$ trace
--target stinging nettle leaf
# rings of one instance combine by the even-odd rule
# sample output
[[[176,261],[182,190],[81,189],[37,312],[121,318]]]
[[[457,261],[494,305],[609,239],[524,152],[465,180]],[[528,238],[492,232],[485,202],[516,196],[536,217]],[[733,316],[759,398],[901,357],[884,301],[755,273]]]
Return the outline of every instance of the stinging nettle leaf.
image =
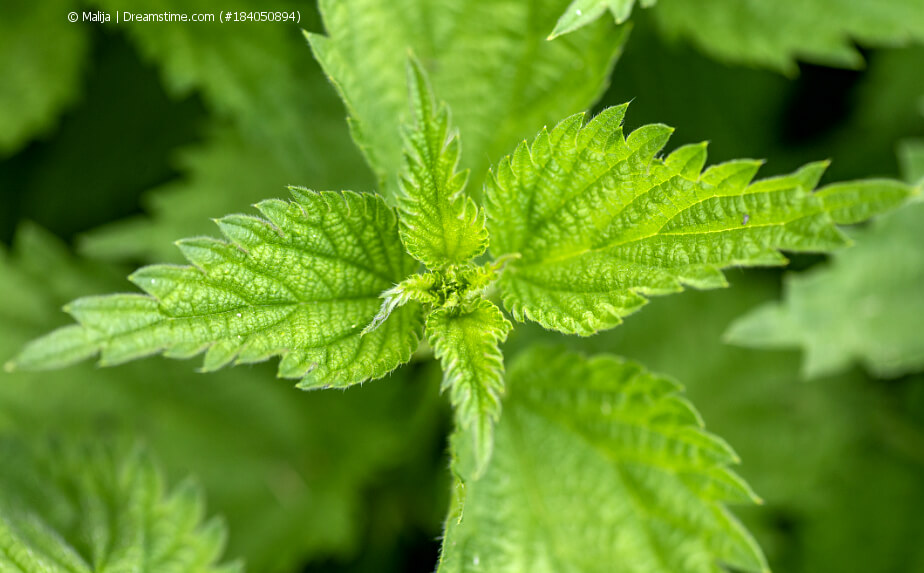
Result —
[[[27,573],[78,573],[132,571],[155,571],[167,573],[229,573],[243,571],[241,564],[216,565],[224,549],[226,533],[222,522],[215,519],[204,521],[205,507],[201,492],[188,481],[167,492],[163,477],[148,455],[138,448],[128,451],[96,447],[56,446],[26,447],[20,442],[6,439],[0,445],[0,570]]]
[[[279,376],[302,379],[300,387],[344,386],[383,376],[408,359],[419,342],[422,323],[419,307],[410,304],[394,311],[375,332],[362,336],[362,329],[375,317],[380,305],[379,295],[413,271],[417,263],[405,253],[398,236],[396,215],[379,196],[365,194],[310,191],[292,188],[295,201],[268,200],[255,205],[267,219],[234,214],[216,221],[228,241],[206,238],[188,239],[177,243],[192,266],[158,265],[141,268],[129,278],[148,294],[123,294],[81,298],[65,308],[80,324],[65,327],[29,344],[9,367],[43,369],[60,367],[99,353],[101,365],[113,365],[160,352],[171,358],[186,358],[205,352],[203,370],[210,371],[231,363],[253,363],[280,355]]]
[[[499,345],[504,341],[512,326],[494,304],[487,300],[479,299],[468,308],[439,308],[429,315],[426,322],[427,337],[445,373],[441,389],[449,392],[458,425],[471,436],[475,455],[475,476],[483,473],[491,457],[494,439],[494,427],[501,414],[501,398],[504,392],[504,371],[503,358]]]
[[[497,165],[486,182],[486,208],[493,255],[520,254],[508,263],[498,282],[505,306],[519,320],[532,319],[545,327],[566,333],[588,335],[615,326],[647,302],[647,297],[681,291],[684,286],[705,289],[727,286],[722,270],[727,267],[781,265],[787,261],[778,251],[823,252],[848,244],[834,222],[851,223],[899,205],[910,193],[910,187],[891,181],[871,181],[839,184],[812,193],[828,163],[811,163],[792,174],[751,182],[761,163],[753,160],[731,161],[702,170],[706,160],[706,144],[683,146],[662,159],[658,157],[673,129],[657,124],[644,126],[624,137],[621,124],[627,105],[608,108],[584,126],[584,114],[572,115],[550,131],[543,129],[530,146],[525,142]]]
[[[492,463],[480,480],[472,480],[473,458],[465,432],[455,434],[456,512],[447,521],[439,572],[497,571],[643,573],[715,573],[723,564],[745,571],[767,571],[766,561],[752,537],[724,507],[725,503],[754,503],[760,500],[728,466],[739,461],[725,441],[705,431],[699,415],[679,393],[679,384],[612,355],[586,358],[578,354],[538,347],[518,357],[508,371],[504,413],[497,427]]]
[[[432,269],[464,264],[483,253],[487,247],[488,241],[484,212],[464,192],[468,171],[457,172],[461,152],[458,134],[451,126],[449,108],[443,103],[437,105],[425,71],[413,55],[409,59],[407,72],[409,98],[413,123],[404,127],[405,171],[398,181],[401,192],[398,196],[401,238],[409,253]]]

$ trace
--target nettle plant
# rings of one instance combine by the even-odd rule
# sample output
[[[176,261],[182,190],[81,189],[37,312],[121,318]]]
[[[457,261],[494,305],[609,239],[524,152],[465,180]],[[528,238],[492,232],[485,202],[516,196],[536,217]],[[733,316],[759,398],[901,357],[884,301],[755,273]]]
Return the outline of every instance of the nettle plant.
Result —
[[[516,322],[532,321],[565,335],[588,336],[614,327],[656,295],[728,286],[722,269],[786,264],[782,251],[825,253],[849,243],[837,226],[856,223],[902,204],[913,191],[897,181],[875,180],[833,184],[816,190],[827,163],[812,163],[791,174],[754,181],[760,161],[737,160],[706,168],[706,144],[689,145],[661,154],[673,130],[661,124],[643,126],[626,135],[621,126],[628,106],[610,107],[589,120],[583,113],[572,115],[520,145],[489,170],[482,189],[467,189],[468,171],[460,170],[461,138],[452,127],[450,109],[435,97],[424,66],[409,54],[406,72],[410,114],[403,136],[403,171],[383,176],[398,188],[394,207],[379,194],[291,189],[292,199],[258,202],[260,216],[230,215],[216,221],[225,239],[198,237],[176,243],[190,264],[142,267],[129,278],[146,293],[83,297],[65,308],[78,321],[29,344],[7,368],[55,369],[95,356],[107,367],[161,352],[172,359],[204,354],[203,371],[279,358],[279,377],[298,379],[302,389],[341,388],[381,378],[431,347],[444,372],[442,387],[456,412],[451,447],[454,492],[445,527],[439,571],[718,571],[723,565],[750,572],[768,569],[760,548],[724,505],[760,500],[729,467],[739,461],[727,443],[711,434],[675,382],[616,356],[586,356],[553,348],[529,348],[506,366],[500,347]],[[310,37],[316,53],[342,94],[353,117],[354,137],[366,151],[370,147],[324,38]],[[48,540],[31,546],[36,555],[51,552]],[[190,533],[202,509],[186,513]],[[198,564],[205,567],[216,555],[209,549]]]

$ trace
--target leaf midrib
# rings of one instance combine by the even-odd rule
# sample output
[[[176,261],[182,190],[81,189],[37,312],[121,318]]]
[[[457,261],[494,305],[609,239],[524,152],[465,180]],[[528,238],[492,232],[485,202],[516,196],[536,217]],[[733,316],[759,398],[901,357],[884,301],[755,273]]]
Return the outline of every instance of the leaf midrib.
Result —
[[[607,250],[636,243],[659,236],[693,236],[713,234],[718,234],[746,229],[773,227],[781,227],[800,220],[825,214],[824,209],[805,214],[800,214],[796,217],[780,222],[764,224],[753,224],[710,231],[700,231],[684,233],[662,233],[661,231],[671,220],[666,221],[658,230],[652,233],[596,247],[590,247],[561,254],[553,258],[541,259],[525,265],[512,261],[512,267],[524,269],[530,268],[540,265],[555,264],[566,260],[583,256],[589,253],[603,252]],[[706,201],[723,195],[712,195],[694,203],[683,209],[678,214]],[[672,268],[670,267],[656,267],[660,268]]]

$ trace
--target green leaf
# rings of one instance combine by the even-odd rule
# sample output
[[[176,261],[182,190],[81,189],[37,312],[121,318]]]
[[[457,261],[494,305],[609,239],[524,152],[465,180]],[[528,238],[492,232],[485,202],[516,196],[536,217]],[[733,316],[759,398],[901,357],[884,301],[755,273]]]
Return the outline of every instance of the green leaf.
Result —
[[[453,118],[468,149],[476,150],[462,158],[462,168],[471,168],[476,177],[482,177],[490,161],[542,125],[591,106],[605,88],[614,61],[627,35],[627,28],[614,29],[612,24],[603,22],[554,43],[545,40],[561,11],[561,0],[468,0],[321,0],[320,6],[328,36],[308,35],[314,54],[346,103],[352,134],[380,181],[379,190],[391,201],[398,193],[398,175],[403,165],[399,126],[407,104],[405,64],[409,48],[428,70],[435,92],[453,111]],[[476,178],[469,189],[477,200],[483,182]]]
[[[192,266],[155,265],[138,270],[130,279],[149,295],[124,294],[78,299],[66,308],[80,324],[60,329],[28,345],[10,367],[44,369],[64,366],[99,352],[102,365],[112,365],[160,352],[170,357],[187,358],[206,351],[203,370],[214,370],[230,363],[251,363],[282,355],[278,374],[283,377],[303,377],[301,387],[344,386],[383,376],[408,359],[419,341],[420,319],[418,307],[411,305],[400,308],[375,332],[364,336],[360,332],[379,310],[379,294],[411,273],[416,263],[402,251],[394,213],[378,196],[291,189],[296,201],[266,200],[256,206],[267,219],[234,214],[216,221],[230,243],[208,238],[188,239],[177,243]]]
[[[224,549],[225,531],[222,523],[214,519],[204,522],[205,506],[199,490],[188,481],[167,493],[163,477],[147,455],[139,449],[120,452],[99,447],[47,446],[38,451],[24,448],[20,442],[5,440],[0,443],[0,570],[28,573],[101,572],[105,571],[222,572],[242,571],[239,565],[215,565]]]
[[[426,74],[416,58],[410,57],[408,65],[408,89],[413,123],[405,129],[405,171],[400,180],[401,193],[398,197],[401,238],[409,253],[432,269],[464,264],[483,253],[487,247],[488,239],[484,214],[470,197],[464,193],[468,172],[457,172],[461,150],[458,135],[450,126],[450,111],[444,104],[437,105]]]
[[[877,376],[894,377],[924,369],[924,340],[920,335],[920,318],[924,313],[924,203],[915,202],[872,223],[870,227],[854,232],[855,246],[835,255],[830,264],[812,271],[787,276],[783,300],[763,305],[733,323],[725,335],[726,341],[743,346],[774,348],[801,348],[805,351],[804,374],[809,378],[841,372],[855,362],[860,362]]]
[[[429,315],[426,322],[427,337],[445,373],[441,389],[449,392],[458,427],[471,436],[475,460],[475,475],[481,475],[490,461],[494,440],[494,427],[501,414],[501,398],[504,392],[504,371],[503,358],[499,345],[504,341],[512,326],[494,304],[481,298],[468,308],[439,308]]]
[[[705,144],[683,146],[663,159],[656,157],[666,143],[673,129],[659,124],[643,126],[625,138],[621,131],[626,105],[606,109],[585,126],[583,114],[571,115],[550,132],[543,129],[530,146],[525,142],[499,163],[486,184],[488,224],[494,255],[521,254],[509,262],[498,283],[506,307],[519,320],[529,319],[561,332],[587,335],[615,326],[646,303],[649,296],[679,292],[686,286],[702,289],[724,287],[727,283],[721,271],[726,267],[781,265],[787,261],[777,250],[824,252],[848,243],[833,222],[852,222],[900,204],[910,193],[909,187],[893,182],[871,181],[836,185],[812,193],[827,163],[811,163],[793,174],[750,183],[761,163],[750,159],[727,162],[702,171],[706,158]]]
[[[745,571],[767,571],[765,560],[753,539],[725,508],[722,503],[751,503],[758,500],[750,489],[728,466],[739,461],[727,443],[705,431],[698,413],[678,394],[679,384],[616,357],[604,356],[588,359],[580,355],[538,347],[518,358],[510,368],[504,415],[498,425],[493,462],[481,480],[470,480],[472,463],[464,433],[454,438],[458,476],[456,512],[447,522],[440,573],[503,570],[540,572],[716,572],[722,563]]]
[[[610,11],[618,24],[625,22],[631,14],[635,0],[573,0],[556,24],[555,28],[549,37],[550,40],[562,35],[570,33],[583,27],[593,22],[603,14],[606,10]],[[640,0],[640,6],[647,7],[653,6],[656,0]]]
[[[773,2],[755,2],[744,5],[738,0],[715,0],[708,2],[690,2],[686,0],[660,0],[654,13],[663,34],[670,37],[684,37],[712,57],[732,63],[763,66],[789,73],[797,72],[796,59],[827,65],[852,68],[862,66],[863,59],[853,42],[868,46],[891,46],[924,41],[924,14],[917,0],[892,0],[888,2],[871,2],[864,0],[777,0]],[[551,38],[569,33],[591,23],[609,9],[619,23],[629,19],[635,0],[574,0],[560,18]],[[657,0],[641,0],[642,7],[654,6]]]
[[[68,22],[67,13],[74,8],[73,3],[65,0],[52,0],[45,2],[3,2],[0,6],[0,80],[0,156],[13,153],[32,138],[48,130],[60,114],[78,95],[84,60],[88,48],[87,25]],[[36,38],[48,38],[53,40],[39,42]]]

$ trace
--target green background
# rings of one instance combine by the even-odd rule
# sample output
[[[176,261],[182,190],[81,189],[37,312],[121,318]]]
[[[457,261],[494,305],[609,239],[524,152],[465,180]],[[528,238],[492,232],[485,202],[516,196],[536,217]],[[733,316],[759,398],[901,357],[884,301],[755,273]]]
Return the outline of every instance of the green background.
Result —
[[[299,28],[322,31],[312,4],[300,5],[302,24],[253,24],[240,42],[229,27],[201,27],[194,36],[214,49],[214,60],[194,60],[184,48],[190,40],[175,28],[66,23],[67,2],[50,2],[31,10],[14,1],[0,8],[0,200],[0,360],[11,356],[23,342],[68,320],[59,307],[76,296],[131,288],[123,277],[133,267],[157,259],[178,257],[170,241],[210,230],[208,217],[246,210],[257,199],[285,195],[284,185],[371,191],[375,179],[349,141],[343,109],[305,44]],[[192,473],[204,486],[211,510],[224,515],[230,526],[229,556],[245,556],[252,571],[433,571],[449,487],[445,438],[450,426],[449,406],[437,395],[440,373],[433,362],[417,362],[387,379],[342,392],[299,392],[265,365],[198,375],[194,364],[155,358],[105,371],[88,365],[60,372],[0,375],[0,433],[34,441],[49,434],[86,435],[90,439],[136,437],[149,445],[173,481]],[[729,271],[731,289],[658,299],[614,331],[586,339],[568,339],[531,327],[518,327],[503,349],[508,358],[537,341],[624,355],[683,382],[710,430],[726,438],[744,459],[739,471],[767,503],[737,512],[759,539],[775,572],[924,572],[924,381],[921,374],[880,380],[859,369],[806,383],[799,378],[800,353],[750,350],[723,345],[721,335],[733,320],[763,302],[779,297],[784,273],[823,263],[823,257],[796,257],[788,270]],[[874,176],[903,177],[896,147],[906,139],[924,136],[924,48],[902,47],[865,50],[865,67],[849,71],[801,63],[793,75],[718,63],[681,41],[665,39],[647,10],[635,19],[634,30],[599,107],[632,100],[628,128],[659,121],[677,128],[670,147],[709,139],[711,163],[739,157],[768,158],[762,176],[785,172],[812,160],[833,159],[825,181]],[[260,90],[281,90],[277,99]],[[115,11],[120,1],[101,2]]]

